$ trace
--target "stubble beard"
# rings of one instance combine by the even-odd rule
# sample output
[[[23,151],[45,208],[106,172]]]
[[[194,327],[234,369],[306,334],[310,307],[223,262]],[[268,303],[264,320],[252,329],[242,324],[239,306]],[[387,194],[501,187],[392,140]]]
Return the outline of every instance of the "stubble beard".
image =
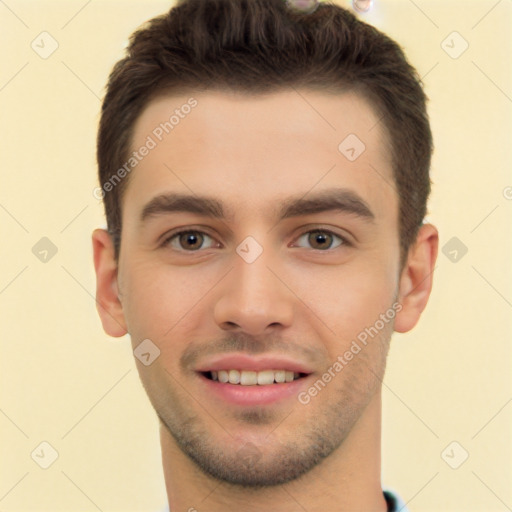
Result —
[[[349,374],[337,376],[343,383],[337,390],[324,390],[320,393],[333,393],[322,405],[322,409],[306,416],[305,422],[290,427],[289,419],[304,417],[304,407],[318,406],[317,398],[311,400],[310,404],[304,405],[298,402],[292,406],[292,410],[253,408],[236,413],[233,418],[237,426],[233,427],[233,420],[223,428],[233,437],[232,447],[221,444],[212,434],[218,430],[215,420],[201,408],[198,414],[186,407],[191,399],[180,398],[170,389],[163,405],[154,407],[163,426],[173,438],[179,448],[202,472],[216,480],[238,487],[258,489],[286,484],[307,474],[338,449],[350,433],[353,427],[380,386],[384,374],[387,351],[387,347],[370,367],[371,361],[362,355]],[[258,446],[242,440],[237,433],[248,427],[258,432],[268,432],[267,436],[257,436],[265,440]]]

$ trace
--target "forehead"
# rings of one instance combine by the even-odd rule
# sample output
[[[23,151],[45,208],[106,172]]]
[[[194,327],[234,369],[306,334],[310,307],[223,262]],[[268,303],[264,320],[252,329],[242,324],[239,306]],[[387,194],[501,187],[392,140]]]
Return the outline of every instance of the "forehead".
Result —
[[[269,94],[250,95],[224,91],[212,91],[160,97],[150,102],[135,124],[131,150],[136,152],[145,146],[150,148],[131,171],[122,206],[140,207],[157,194],[175,191],[224,197],[237,213],[257,209],[259,213],[268,212],[269,202],[275,204],[288,196],[334,186],[342,186],[355,189],[378,209],[389,209],[389,200],[396,202],[390,155],[385,130],[378,115],[365,99],[354,93],[335,94],[308,90],[291,89]]]

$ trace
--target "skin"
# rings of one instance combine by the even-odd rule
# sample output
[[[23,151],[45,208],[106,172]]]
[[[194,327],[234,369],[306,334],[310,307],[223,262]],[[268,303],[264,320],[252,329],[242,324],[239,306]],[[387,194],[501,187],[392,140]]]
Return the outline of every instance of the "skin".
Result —
[[[160,349],[160,356],[148,367],[136,360],[140,377],[161,422],[162,461],[171,511],[203,510],[290,511],[386,511],[380,479],[381,386],[391,334],[412,330],[425,306],[430,293],[438,243],[437,229],[430,225],[423,225],[404,265],[400,267],[398,205],[385,129],[371,106],[355,93],[333,94],[308,90],[288,90],[255,97],[224,91],[212,91],[180,96],[166,96],[152,100],[136,123],[132,145],[137,150],[156,127],[193,95],[199,104],[132,170],[122,203],[123,226],[119,261],[115,260],[111,239],[103,229],[93,233],[98,308],[105,331],[112,336],[130,334],[134,348],[148,338]],[[283,355],[306,364],[313,374],[303,381],[305,391],[346,351],[361,332],[398,303],[401,311],[306,405],[294,396],[273,404],[256,407],[234,405],[207,394],[195,369],[210,356],[222,353]],[[278,207],[291,198],[308,198],[332,188],[349,190],[361,198],[374,215],[372,220],[345,211],[329,210],[278,220]],[[155,196],[171,192],[213,197],[222,202],[228,215],[223,219],[187,212],[169,212],[140,220],[142,210]],[[192,228],[208,234],[193,252],[177,237],[167,244],[161,244],[173,229]],[[348,134],[355,134],[365,143],[366,150],[352,163],[337,148]],[[246,263],[235,250],[247,236],[253,237],[264,250],[254,262]],[[319,246],[311,231],[322,228],[336,234]],[[247,447],[257,451],[257,459],[247,464]]]

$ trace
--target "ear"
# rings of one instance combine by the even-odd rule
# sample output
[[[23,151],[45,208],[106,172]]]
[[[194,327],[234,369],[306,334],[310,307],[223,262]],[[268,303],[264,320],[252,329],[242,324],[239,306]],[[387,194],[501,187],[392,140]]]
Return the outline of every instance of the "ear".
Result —
[[[436,228],[429,224],[424,224],[419,231],[414,245],[410,248],[407,259],[400,277],[398,302],[403,306],[396,316],[394,330],[403,333],[412,329],[418,321],[426,305],[431,292],[433,280],[433,273],[438,251],[438,233]]]
[[[97,284],[96,287],[96,297],[97,309],[102,322],[103,327],[106,333],[114,337],[120,337],[126,334],[127,330],[122,307],[119,297],[117,274],[118,267],[115,255],[113,243],[111,238],[107,231],[102,229],[96,229],[92,235],[93,250]]]

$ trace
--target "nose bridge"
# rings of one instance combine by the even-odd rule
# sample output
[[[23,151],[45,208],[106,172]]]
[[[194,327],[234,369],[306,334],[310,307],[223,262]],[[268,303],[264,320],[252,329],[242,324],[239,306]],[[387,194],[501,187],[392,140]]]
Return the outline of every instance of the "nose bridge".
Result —
[[[233,256],[233,263],[235,267],[232,272],[236,291],[241,297],[245,296],[246,298],[257,297],[259,292],[264,289],[267,289],[275,284],[271,282],[272,274],[268,267],[276,266],[276,256],[271,239],[271,234],[265,234],[263,228],[256,231],[256,238],[250,235],[244,238],[238,245]]]
[[[271,325],[289,325],[292,320],[292,301],[289,292],[269,268],[277,267],[275,255],[271,249],[265,249],[254,240],[249,237],[238,246],[234,255],[234,267],[228,275],[228,279],[215,306],[215,317],[218,324],[223,328],[237,328],[255,334],[261,333]]]
[[[268,250],[266,253],[262,254],[253,261],[247,261],[243,259],[235,263],[234,276],[236,291],[240,298],[249,301],[259,300],[263,294],[268,296],[271,291],[276,299],[275,283],[275,276],[270,272],[269,268],[272,264]]]

